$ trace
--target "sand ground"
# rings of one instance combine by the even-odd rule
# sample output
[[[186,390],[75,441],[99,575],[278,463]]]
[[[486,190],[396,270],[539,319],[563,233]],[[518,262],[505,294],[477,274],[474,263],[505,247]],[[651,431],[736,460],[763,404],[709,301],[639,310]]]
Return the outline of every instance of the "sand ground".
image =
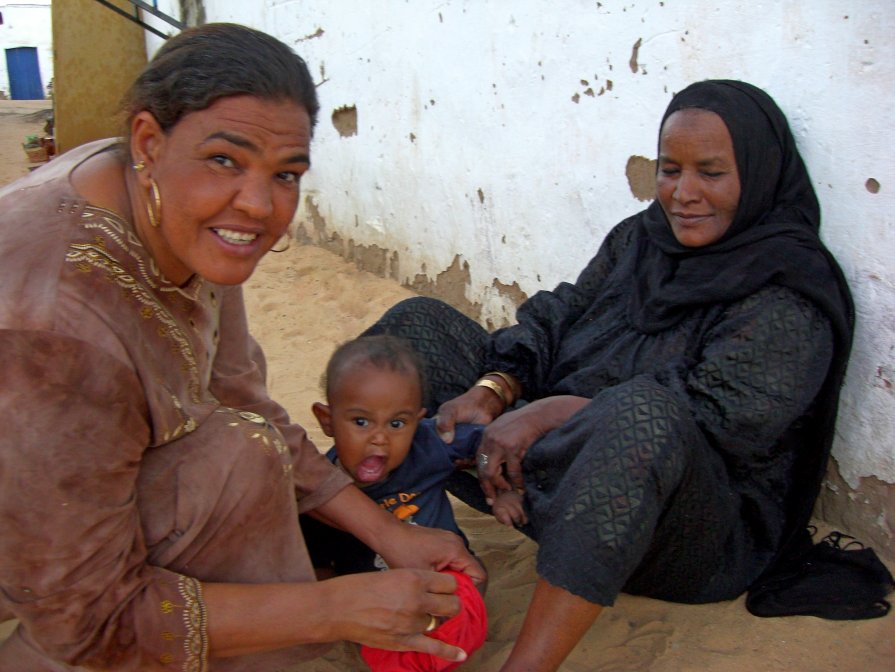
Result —
[[[614,607],[607,609],[566,662],[561,672],[606,672],[639,671],[664,672],[773,672],[794,671],[832,672],[895,671],[895,613],[870,621],[835,622],[809,617],[762,619],[749,615],[742,599],[711,605],[679,605],[622,594]],[[311,414],[310,405],[320,398],[319,378],[335,345],[358,334],[391,305],[413,293],[395,282],[360,271],[340,257],[319,248],[294,244],[285,253],[268,255],[244,289],[252,331],[266,351],[270,391],[308,431],[319,447],[329,447]],[[488,641],[462,669],[471,672],[496,672],[513,644],[534,585],[536,545],[522,535],[456,501],[457,521],[466,530],[475,551],[488,567],[491,579],[486,599],[490,623]],[[27,134],[40,133],[44,123],[32,115],[47,106],[44,101],[0,101],[0,185],[28,172],[29,165],[20,146]],[[322,659],[300,667],[309,672],[349,672],[366,669],[350,645],[341,645]],[[15,622],[0,625],[0,638],[10,631]]]

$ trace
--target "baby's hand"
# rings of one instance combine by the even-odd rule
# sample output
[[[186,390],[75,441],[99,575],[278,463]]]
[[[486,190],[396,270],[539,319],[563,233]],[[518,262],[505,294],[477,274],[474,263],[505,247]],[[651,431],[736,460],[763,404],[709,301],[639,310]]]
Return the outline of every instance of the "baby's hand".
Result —
[[[499,522],[505,525],[513,527],[526,524],[528,520],[524,510],[523,501],[523,495],[510,491],[505,491],[499,493],[492,506],[492,512]]]

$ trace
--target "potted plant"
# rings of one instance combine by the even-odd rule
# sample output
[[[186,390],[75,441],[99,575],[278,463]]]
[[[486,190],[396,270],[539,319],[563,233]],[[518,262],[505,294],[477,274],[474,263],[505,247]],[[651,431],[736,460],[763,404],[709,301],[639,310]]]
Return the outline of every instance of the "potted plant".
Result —
[[[48,160],[47,150],[36,135],[28,135],[23,146],[23,148],[30,162],[35,163],[43,162]]]

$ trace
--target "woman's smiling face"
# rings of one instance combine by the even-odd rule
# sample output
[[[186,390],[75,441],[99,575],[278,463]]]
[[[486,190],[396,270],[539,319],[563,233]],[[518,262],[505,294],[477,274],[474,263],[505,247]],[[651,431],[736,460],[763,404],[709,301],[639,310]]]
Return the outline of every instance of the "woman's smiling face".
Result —
[[[205,109],[187,114],[165,134],[148,111],[136,115],[132,128],[132,154],[149,169],[137,174],[146,201],[152,200],[148,194],[150,176],[157,182],[161,205],[158,228],[150,227],[144,208],[135,207],[138,229],[164,276],[181,286],[195,273],[216,284],[233,285],[246,281],[263,255],[285,234],[298,202],[300,176],[310,168],[311,123],[307,111],[295,102],[263,100],[249,95],[221,98]]]
[[[731,136],[725,123],[718,114],[702,109],[695,108],[676,111],[665,120],[660,136],[657,181],[657,198],[679,243],[688,247],[702,247],[719,241],[730,227],[738,209],[741,187]]]

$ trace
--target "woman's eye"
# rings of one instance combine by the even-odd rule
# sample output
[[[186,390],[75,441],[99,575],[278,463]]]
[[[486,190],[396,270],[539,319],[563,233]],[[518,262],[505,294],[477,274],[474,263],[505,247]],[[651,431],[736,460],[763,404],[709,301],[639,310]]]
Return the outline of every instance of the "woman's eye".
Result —
[[[710,178],[715,178],[720,177],[725,174],[722,172],[703,172],[703,175]]]
[[[278,173],[277,177],[282,181],[291,184],[299,184],[301,177],[300,173],[294,172],[285,171]]]
[[[680,169],[672,167],[665,168],[661,168],[660,173],[665,176],[672,176],[678,173]]]
[[[229,157],[225,155],[216,155],[212,157],[212,160],[221,165],[228,168],[236,167],[234,161]]]

